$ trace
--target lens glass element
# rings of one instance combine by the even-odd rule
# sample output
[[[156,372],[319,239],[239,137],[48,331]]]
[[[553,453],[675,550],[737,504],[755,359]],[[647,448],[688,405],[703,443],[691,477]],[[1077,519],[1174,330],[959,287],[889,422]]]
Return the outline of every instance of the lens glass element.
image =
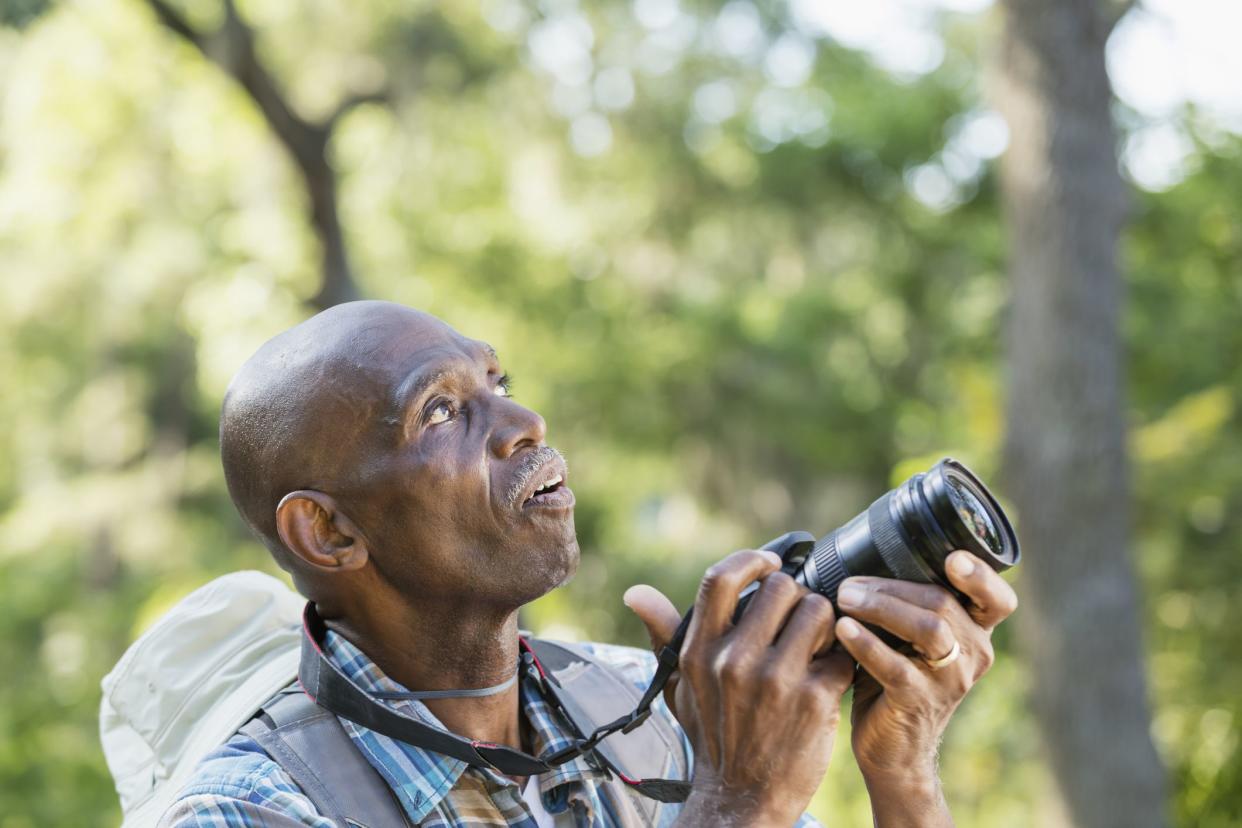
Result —
[[[987,508],[961,479],[950,473],[947,477],[949,485],[948,490],[954,507],[968,531],[987,547],[992,554],[1000,557],[1004,548]]]

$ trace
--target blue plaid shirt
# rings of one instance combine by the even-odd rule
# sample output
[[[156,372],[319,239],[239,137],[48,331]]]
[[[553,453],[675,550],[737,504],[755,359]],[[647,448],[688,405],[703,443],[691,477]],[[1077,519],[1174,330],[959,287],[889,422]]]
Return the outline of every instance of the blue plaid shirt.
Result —
[[[427,828],[474,828],[484,826],[537,827],[515,781],[486,769],[468,766],[459,760],[406,744],[342,718],[341,723],[357,748],[391,788],[412,823]],[[285,772],[250,738],[239,733],[205,757],[160,823],[161,828],[336,828],[333,822],[321,814]],[[554,815],[570,811],[577,828],[612,828],[621,824],[622,809],[610,798],[604,775],[581,758],[537,777],[544,808]],[[543,755],[567,746],[572,738],[569,727],[541,697],[537,682],[523,677],[519,692],[522,710],[532,730],[534,754]],[[406,689],[382,673],[372,661],[343,637],[329,631],[325,640],[325,653],[352,680],[369,693],[403,693]],[[584,646],[598,659],[616,669],[644,690],[656,668],[652,654],[633,648],[593,644]],[[383,701],[401,712],[442,727],[425,705],[415,700]],[[681,731],[662,699],[653,708],[653,715],[664,717]],[[662,808],[662,824],[672,823],[679,809],[675,807]],[[798,826],[818,826],[810,816],[803,816]]]

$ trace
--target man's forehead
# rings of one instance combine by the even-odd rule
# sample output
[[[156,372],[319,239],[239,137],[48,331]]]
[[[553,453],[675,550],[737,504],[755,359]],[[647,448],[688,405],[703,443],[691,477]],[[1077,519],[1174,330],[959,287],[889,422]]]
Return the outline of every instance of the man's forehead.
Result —
[[[404,373],[422,366],[440,363],[469,361],[493,364],[498,362],[498,356],[494,348],[488,343],[464,336],[446,325],[442,330],[434,332],[420,331],[407,338],[403,337],[392,343],[385,349],[394,363],[405,369]]]
[[[499,365],[496,351],[490,344],[459,335],[455,335],[452,339],[426,344],[422,347],[406,352],[404,360],[389,367],[394,401],[400,406],[412,401],[430,386],[457,374],[471,374],[482,369],[487,372],[497,370]]]

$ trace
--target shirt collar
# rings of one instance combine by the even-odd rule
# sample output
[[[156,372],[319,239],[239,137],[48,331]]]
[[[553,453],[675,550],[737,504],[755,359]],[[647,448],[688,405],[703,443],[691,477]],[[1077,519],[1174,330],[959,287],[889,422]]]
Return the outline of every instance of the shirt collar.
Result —
[[[460,760],[410,745],[342,718],[342,724],[360,751],[388,783],[412,819],[420,821],[449,793],[468,766]],[[571,728],[543,697],[537,678],[524,672],[519,677],[519,696],[522,712],[531,728],[534,755],[544,756],[568,746],[575,737]],[[410,692],[405,687],[388,676],[358,648],[342,636],[328,629],[324,639],[324,653],[347,677],[368,694]],[[572,792],[570,784],[605,778],[606,774],[592,766],[586,757],[580,757],[538,777],[540,788],[549,811],[561,810]],[[407,700],[375,700],[393,709],[443,730],[443,725],[421,701]],[[515,784],[510,780],[484,767],[478,770],[500,784]]]

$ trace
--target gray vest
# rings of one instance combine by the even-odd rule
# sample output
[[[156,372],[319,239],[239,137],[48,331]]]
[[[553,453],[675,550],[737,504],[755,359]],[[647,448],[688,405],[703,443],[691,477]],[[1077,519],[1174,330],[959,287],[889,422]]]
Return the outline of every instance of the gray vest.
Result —
[[[239,731],[255,740],[292,779],[322,815],[333,820],[339,828],[409,828],[410,824],[403,808],[385,781],[354,745],[336,715],[316,704],[294,684],[265,704],[262,713]],[[586,733],[633,710],[643,694],[618,672],[575,645],[535,639],[527,639],[542,665],[559,682],[561,699],[579,729]],[[690,766],[682,738],[664,718],[653,715],[632,732],[614,734],[595,748],[630,779],[687,778]],[[659,824],[664,807],[680,807],[645,798],[609,773],[602,792],[620,812],[622,828],[653,828]]]

